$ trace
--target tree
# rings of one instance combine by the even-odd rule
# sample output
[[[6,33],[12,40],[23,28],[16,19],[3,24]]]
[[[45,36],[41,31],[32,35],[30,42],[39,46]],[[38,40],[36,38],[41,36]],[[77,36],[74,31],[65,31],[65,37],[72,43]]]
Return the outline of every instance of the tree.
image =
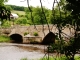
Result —
[[[66,51],[66,54],[65,54],[67,57],[69,57],[70,60],[73,60],[74,59],[74,55],[73,54],[75,53],[73,52],[74,50],[72,49],[71,51],[71,48],[73,48],[73,46],[69,46],[67,47],[67,51],[66,51],[66,48],[64,48],[64,44],[63,44],[63,41],[64,39],[63,39],[62,34],[63,33],[62,30],[64,30],[64,27],[67,26],[67,24],[70,24],[71,26],[72,20],[71,19],[70,13],[68,12],[68,10],[65,9],[66,8],[66,4],[68,3],[65,0],[60,0],[59,2],[56,1],[57,2],[57,6],[55,8],[53,8],[53,12],[51,16],[51,20],[53,24],[54,24],[57,28],[58,29],[58,36],[59,38],[58,39],[61,40],[59,42],[60,45],[59,45],[60,47],[59,48],[60,51],[58,52],[61,53],[63,50]],[[66,14],[67,12],[69,13],[69,14]],[[70,27],[68,26],[68,28]],[[69,54],[67,52],[69,52]],[[73,44],[72,44],[73,45]],[[70,49],[69,48],[70,48]],[[69,50],[68,50],[69,49]],[[73,50],[73,51],[72,50]],[[68,55],[67,54],[68,54]]]
[[[0,17],[3,22],[3,19],[5,19],[7,20],[8,17],[10,21],[10,10],[7,10],[4,4],[4,3],[8,1],[9,0],[0,0]]]
[[[5,2],[9,1],[7,0],[0,0],[0,6],[3,6]]]
[[[42,12],[41,8],[37,6],[38,7],[34,7],[30,6],[30,10],[31,8],[31,11],[28,9],[27,7],[25,10],[26,15],[27,19],[32,21],[32,25],[34,21],[35,24],[46,24],[46,21],[43,13]],[[44,8],[44,12],[47,18],[48,21],[49,18],[50,10],[49,10],[44,7],[43,10]],[[32,10],[32,17],[31,16],[31,12]],[[33,17],[33,22],[32,20]]]
[[[31,16],[31,13],[29,9],[26,7],[25,10],[25,15],[26,13],[25,17],[26,17],[28,22],[26,23],[30,24],[34,24],[32,22]]]
[[[80,15],[80,6],[79,8],[80,4],[80,0],[76,0],[70,1],[72,0],[65,0],[68,2],[67,6],[67,10],[71,11],[72,16],[73,15],[77,14],[75,15]]]
[[[15,24],[26,25],[27,23],[27,19],[23,17],[24,18],[20,18],[15,21],[17,23]]]
[[[6,6],[10,6],[13,10],[24,11],[24,9],[27,7],[19,6],[12,5],[8,5]]]
[[[68,60],[74,60],[74,57],[76,53],[76,51],[79,51],[80,47],[80,37],[79,39],[80,35],[79,36],[80,32],[79,34],[80,28],[80,6],[79,8],[80,4],[80,0],[76,0],[70,1],[72,0],[66,0],[67,2],[66,7],[65,5],[66,10],[70,12],[71,13],[68,18],[69,18],[71,19],[67,21],[71,22],[69,24],[73,26],[75,31],[75,33],[73,39],[74,42],[70,45],[72,46],[68,46],[67,49],[68,52],[66,52],[66,56],[70,59]]]
[[[7,10],[11,11],[12,10],[11,6],[5,5],[7,6],[5,6]]]

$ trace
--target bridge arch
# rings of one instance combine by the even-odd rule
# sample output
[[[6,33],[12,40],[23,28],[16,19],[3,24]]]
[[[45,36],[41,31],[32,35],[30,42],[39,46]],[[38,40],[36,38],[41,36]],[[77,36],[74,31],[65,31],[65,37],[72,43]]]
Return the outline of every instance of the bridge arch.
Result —
[[[22,35],[16,33],[11,35],[10,34],[10,38],[12,42],[13,43],[22,43],[23,42],[23,38]]]

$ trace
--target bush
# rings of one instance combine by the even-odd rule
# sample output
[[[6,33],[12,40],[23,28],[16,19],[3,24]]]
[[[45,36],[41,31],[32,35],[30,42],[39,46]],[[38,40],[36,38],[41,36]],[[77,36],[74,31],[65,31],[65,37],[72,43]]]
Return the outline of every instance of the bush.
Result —
[[[64,56],[58,57],[54,57],[50,56],[49,57],[49,60],[69,60]],[[41,60],[47,60],[48,58],[48,57],[44,57],[44,58],[39,59]]]
[[[24,35],[24,36],[28,34],[29,34],[29,32],[25,32]]]
[[[10,37],[4,35],[0,35],[0,42],[9,42],[10,41]]]
[[[74,59],[76,60],[80,60],[80,56],[75,56]]]
[[[3,21],[2,24],[3,29],[4,28],[11,27],[11,22],[9,21]]]
[[[38,36],[38,32],[34,32],[33,34],[34,36]]]
[[[21,18],[20,18],[15,21],[17,25],[18,24],[25,25],[27,24],[27,19],[23,17]]]

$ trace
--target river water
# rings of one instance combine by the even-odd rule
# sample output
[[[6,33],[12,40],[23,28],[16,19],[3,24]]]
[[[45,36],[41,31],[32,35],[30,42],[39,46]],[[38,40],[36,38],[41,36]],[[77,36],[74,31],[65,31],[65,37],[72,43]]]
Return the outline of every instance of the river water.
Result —
[[[19,44],[5,43],[0,43],[0,60],[20,60],[26,58],[28,60],[40,60],[40,58],[42,58],[47,54],[44,54],[44,48],[45,50],[47,46],[41,45],[27,44]],[[80,54],[75,54],[79,56],[80,56]],[[55,54],[54,55],[55,57]]]
[[[0,43],[0,60],[20,60],[24,58],[27,58],[27,60],[38,60],[44,56],[45,54],[39,51],[33,50],[35,51],[31,50],[23,49],[17,46],[31,46],[40,48],[42,51],[44,48],[44,46],[36,45],[22,44],[18,44],[4,43]]]

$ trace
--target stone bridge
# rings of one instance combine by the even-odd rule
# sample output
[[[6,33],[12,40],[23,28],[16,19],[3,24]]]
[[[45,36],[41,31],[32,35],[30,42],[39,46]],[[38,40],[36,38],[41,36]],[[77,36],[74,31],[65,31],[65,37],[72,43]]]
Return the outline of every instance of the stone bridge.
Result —
[[[53,25],[50,25],[49,29],[48,29],[48,26],[46,25],[44,25],[44,27],[41,25],[36,25],[36,27],[33,26],[35,25],[27,26],[23,26],[15,25],[15,26],[8,28],[2,28],[0,29],[1,33],[5,33],[8,32],[9,34],[8,33],[9,36],[13,34],[19,34],[23,36],[24,36],[24,33],[27,32],[31,35],[33,36],[33,33],[36,32],[37,32],[39,36],[43,38],[48,32],[49,34],[49,30],[50,29],[53,33],[56,33],[57,31],[56,27],[53,27]]]
[[[56,33],[58,32],[57,28],[55,26],[51,25],[50,24],[48,29],[48,26],[47,25],[41,26],[43,25],[35,25],[37,26],[32,25],[28,26],[23,26],[15,25],[9,28],[1,28],[0,30],[2,35],[3,33],[8,34],[8,36],[15,35],[13,34],[18,34],[22,36],[24,40],[24,33],[27,32],[32,36],[35,36],[33,35],[35,31],[36,32],[37,32],[39,36],[37,36],[42,38],[42,39],[49,33],[49,28],[50,30],[51,32]],[[65,28],[63,31],[64,33],[70,35],[70,32],[68,28]]]

